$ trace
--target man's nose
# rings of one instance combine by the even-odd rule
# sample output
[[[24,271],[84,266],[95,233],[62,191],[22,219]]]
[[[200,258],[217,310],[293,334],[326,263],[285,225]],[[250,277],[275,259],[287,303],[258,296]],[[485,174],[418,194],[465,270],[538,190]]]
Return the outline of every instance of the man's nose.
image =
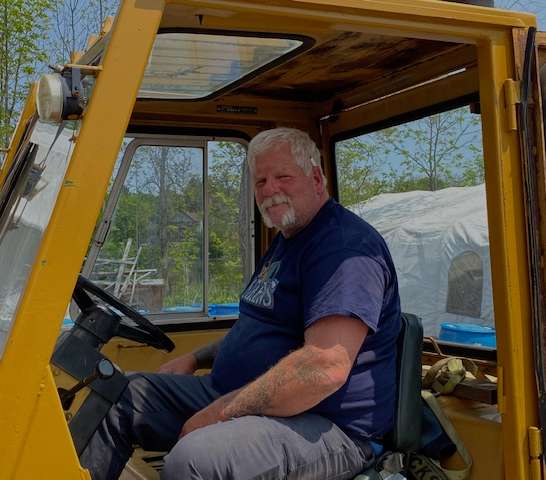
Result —
[[[271,177],[273,178],[267,178],[265,182],[262,187],[261,192],[264,197],[269,197],[279,193],[279,186],[278,182],[275,178]]]

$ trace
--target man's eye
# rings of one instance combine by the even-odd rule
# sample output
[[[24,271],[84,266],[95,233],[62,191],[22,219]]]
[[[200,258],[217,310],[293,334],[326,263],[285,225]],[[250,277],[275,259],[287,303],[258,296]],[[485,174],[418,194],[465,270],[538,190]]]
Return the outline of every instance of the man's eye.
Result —
[[[293,177],[288,175],[284,175],[279,177],[277,178],[284,181],[289,180]]]
[[[265,183],[265,181],[263,180],[258,180],[255,184],[255,186],[260,187],[264,185]]]

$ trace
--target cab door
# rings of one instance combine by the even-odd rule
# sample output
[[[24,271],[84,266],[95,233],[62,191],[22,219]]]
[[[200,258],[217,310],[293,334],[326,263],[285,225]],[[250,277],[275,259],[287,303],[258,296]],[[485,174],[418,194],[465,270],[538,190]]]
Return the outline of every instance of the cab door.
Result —
[[[89,248],[82,274],[112,294],[147,316],[150,320],[166,329],[177,346],[177,353],[214,339],[208,337],[224,334],[238,315],[238,299],[240,292],[252,273],[254,262],[254,240],[253,205],[245,162],[246,150],[244,139],[218,136],[157,135],[149,133],[128,133],[120,152],[108,195]],[[106,348],[113,361],[127,370],[153,370],[166,361],[166,353],[115,339]],[[65,318],[65,328],[71,327],[71,319]],[[77,311],[71,311],[71,318],[76,318]]]
[[[515,82],[508,81],[505,87],[505,96],[506,108],[512,109],[517,118],[517,126],[520,142],[526,211],[527,238],[530,269],[530,281],[532,297],[532,315],[533,345],[528,347],[533,351],[537,384],[537,402],[541,426],[529,429],[529,447],[531,467],[535,475],[531,478],[540,478],[540,471],[543,466],[543,449],[540,445],[546,440],[546,374],[545,370],[546,360],[546,304],[545,300],[546,286],[546,277],[544,269],[544,254],[546,247],[546,159],[544,122],[546,82],[546,33],[530,29],[514,29],[513,33],[516,74]],[[540,431],[543,437],[540,443]]]

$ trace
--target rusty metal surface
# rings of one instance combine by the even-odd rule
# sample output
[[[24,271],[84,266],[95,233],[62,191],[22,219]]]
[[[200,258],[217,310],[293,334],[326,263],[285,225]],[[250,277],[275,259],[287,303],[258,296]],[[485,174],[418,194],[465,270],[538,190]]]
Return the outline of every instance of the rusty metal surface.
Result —
[[[408,84],[426,80],[428,70],[422,66],[431,62],[445,63],[439,70],[446,73],[460,67],[467,66],[475,61],[475,57],[467,52],[473,46],[429,40],[390,37],[353,32],[345,32],[316,46],[307,52],[247,82],[235,90],[233,94],[260,96],[285,100],[312,101],[323,101],[377,81],[382,78],[393,78],[402,72],[408,79]],[[465,55],[446,55],[460,50]],[[454,61],[458,56],[464,64],[458,65]],[[390,93],[386,82],[385,94]],[[442,57],[449,58],[446,62]],[[414,75],[408,75],[412,70]]]

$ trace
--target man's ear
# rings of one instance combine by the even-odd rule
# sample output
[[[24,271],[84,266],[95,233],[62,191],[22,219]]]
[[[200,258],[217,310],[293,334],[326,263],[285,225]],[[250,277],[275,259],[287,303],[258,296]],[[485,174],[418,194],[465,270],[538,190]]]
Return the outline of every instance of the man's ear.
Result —
[[[324,192],[325,188],[324,179],[322,171],[322,168],[319,166],[313,166],[312,169],[313,181],[315,186],[316,192],[321,196]]]

